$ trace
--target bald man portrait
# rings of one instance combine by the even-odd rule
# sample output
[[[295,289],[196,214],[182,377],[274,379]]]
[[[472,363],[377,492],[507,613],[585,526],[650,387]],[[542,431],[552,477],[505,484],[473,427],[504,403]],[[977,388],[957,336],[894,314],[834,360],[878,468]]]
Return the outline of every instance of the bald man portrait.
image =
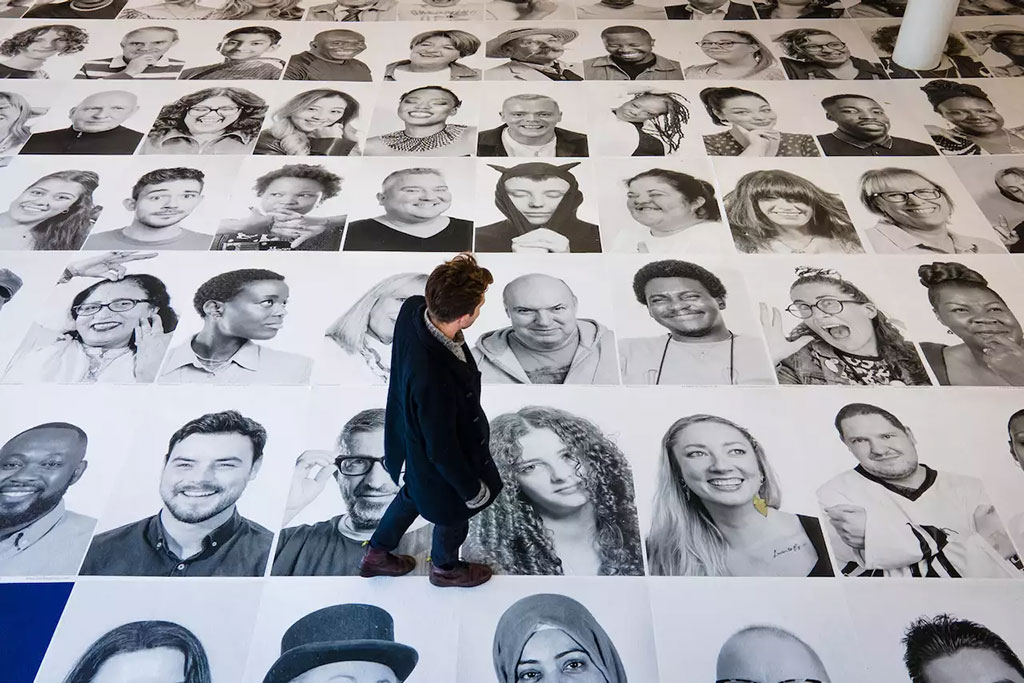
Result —
[[[90,94],[69,110],[70,127],[34,133],[19,154],[91,154],[118,155],[133,154],[144,134],[121,125],[138,111],[138,101],[135,94],[120,89]]]
[[[496,128],[479,132],[477,150],[478,156],[502,157],[588,157],[587,135],[557,127],[563,117],[558,102],[549,96],[537,94],[520,94],[509,97],[503,102],[500,114],[503,124]]]
[[[38,425],[13,436],[0,449],[0,576],[67,576],[76,574],[96,523],[95,519],[66,509],[63,499],[65,492],[81,478],[87,467],[85,459],[88,441],[86,433],[74,424],[53,422]]]
[[[510,282],[503,291],[503,304],[512,326],[488,332],[480,337],[472,350],[484,383],[547,384],[618,384],[619,380],[613,332],[597,321],[577,318],[578,299],[565,281],[543,274],[522,275]]]
[[[774,682],[779,681],[797,681],[809,683],[832,683],[821,659],[807,643],[786,630],[770,625],[756,625],[744,628],[733,635],[724,643],[718,655],[716,679],[717,683],[736,683],[754,681]]]

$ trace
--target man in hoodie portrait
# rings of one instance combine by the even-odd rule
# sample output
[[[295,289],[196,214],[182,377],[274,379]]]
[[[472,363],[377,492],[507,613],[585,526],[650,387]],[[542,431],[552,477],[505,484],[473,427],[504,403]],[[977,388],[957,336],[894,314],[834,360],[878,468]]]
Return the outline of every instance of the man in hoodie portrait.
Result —
[[[503,304],[512,326],[484,333],[474,346],[473,352],[484,382],[495,383],[543,384],[619,384],[614,333],[603,325],[593,320],[577,318],[578,300],[566,282],[548,275],[535,273],[521,276],[510,282],[503,291]]]

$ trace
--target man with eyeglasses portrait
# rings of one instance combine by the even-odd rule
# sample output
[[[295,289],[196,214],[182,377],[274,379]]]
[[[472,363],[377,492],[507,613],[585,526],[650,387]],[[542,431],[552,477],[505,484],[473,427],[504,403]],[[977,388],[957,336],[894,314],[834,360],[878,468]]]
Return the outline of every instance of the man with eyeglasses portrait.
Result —
[[[779,43],[786,55],[781,61],[788,77],[794,80],[884,80],[888,79],[881,65],[852,55],[847,43],[831,32],[815,28],[798,28],[786,31],[774,38],[774,42]]]
[[[344,512],[324,521],[285,528],[281,531],[272,568],[272,576],[354,576],[359,574],[359,566],[365,552],[364,548],[399,489],[384,467],[384,409],[367,409],[358,413],[346,422],[337,440],[335,451],[307,450],[297,459],[283,523],[288,524],[324,492],[331,477],[337,483],[345,508]],[[429,571],[428,557],[431,545],[432,525],[424,524],[405,534],[396,552],[413,556],[418,560],[413,574],[426,575]]]

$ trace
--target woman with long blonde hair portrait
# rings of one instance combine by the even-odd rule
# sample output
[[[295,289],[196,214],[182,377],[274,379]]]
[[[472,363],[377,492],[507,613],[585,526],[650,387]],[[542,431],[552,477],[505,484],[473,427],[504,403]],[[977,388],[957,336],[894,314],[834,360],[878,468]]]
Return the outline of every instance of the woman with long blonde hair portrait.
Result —
[[[213,12],[207,18],[213,20],[286,21],[294,21],[302,19],[305,11],[300,5],[300,0],[226,0],[223,5]]]
[[[329,156],[358,155],[357,132],[350,126],[361,110],[359,104],[351,95],[338,90],[321,88],[303,92],[293,97],[270,115],[268,124],[259,137],[253,154],[260,155]]]
[[[22,95],[14,92],[2,91],[0,95],[0,155],[13,154],[26,142],[32,133],[31,129],[27,125],[28,120],[45,112],[45,109],[34,109]]]
[[[402,273],[385,278],[373,286],[327,329],[319,358],[314,371],[314,383],[386,384],[390,373],[391,351],[395,324],[400,308],[410,296],[423,296],[427,275],[420,273]]]
[[[491,422],[491,451],[505,487],[491,506],[473,518],[464,554],[475,561],[488,563],[496,573],[522,575],[644,575],[631,471],[622,451],[590,421],[553,407],[531,406],[499,416]]]
[[[647,541],[648,566],[652,575],[673,576],[834,576],[818,518],[780,511],[782,495],[779,483],[762,446],[746,428],[720,416],[697,414],[678,419],[663,436],[657,487],[653,502],[653,521]]]

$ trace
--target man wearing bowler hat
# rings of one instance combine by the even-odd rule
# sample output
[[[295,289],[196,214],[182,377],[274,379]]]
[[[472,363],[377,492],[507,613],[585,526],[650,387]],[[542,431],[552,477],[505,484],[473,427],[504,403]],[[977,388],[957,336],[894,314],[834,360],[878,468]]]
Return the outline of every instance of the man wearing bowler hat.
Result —
[[[486,73],[487,80],[521,80],[582,81],[582,65],[562,62],[559,58],[565,53],[565,45],[578,37],[578,31],[568,29],[535,27],[511,29],[488,41],[486,45],[486,56],[492,58],[508,58],[506,63],[490,69]]]
[[[281,653],[264,678],[262,683],[326,683],[340,681],[347,683],[400,683],[406,680],[418,663],[418,652],[410,646],[395,642],[393,618],[388,612],[376,606],[364,604],[342,604],[323,608],[304,616],[289,627],[282,638]]]

